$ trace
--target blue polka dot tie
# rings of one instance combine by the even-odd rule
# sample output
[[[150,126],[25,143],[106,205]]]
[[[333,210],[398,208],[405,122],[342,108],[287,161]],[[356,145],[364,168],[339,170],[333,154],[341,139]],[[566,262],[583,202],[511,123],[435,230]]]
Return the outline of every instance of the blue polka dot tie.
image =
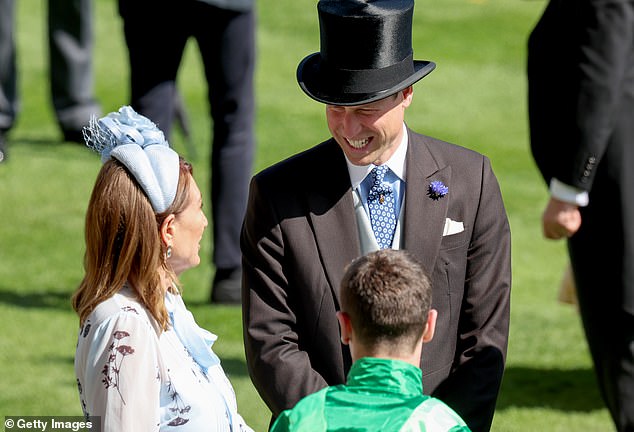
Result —
[[[384,178],[388,168],[385,164],[374,168],[371,172],[373,182],[368,195],[368,204],[370,219],[375,236],[380,249],[390,248],[391,247],[396,225],[396,219],[394,201],[395,200],[393,191],[389,183],[384,183]]]

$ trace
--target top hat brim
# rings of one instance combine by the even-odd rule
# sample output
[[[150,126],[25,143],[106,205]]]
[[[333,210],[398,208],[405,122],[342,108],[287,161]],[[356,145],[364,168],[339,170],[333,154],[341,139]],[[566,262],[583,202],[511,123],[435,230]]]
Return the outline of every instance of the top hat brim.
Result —
[[[322,66],[321,56],[318,52],[305,57],[299,64],[297,70],[297,80],[302,90],[310,97],[316,101],[331,105],[350,106],[366,104],[383,99],[400,91],[412,85],[430,73],[435,69],[435,63],[430,61],[413,60],[413,72],[398,82],[386,85],[384,80],[377,84],[376,88],[369,90],[360,90],[364,85],[357,86],[348,84],[343,85],[330,79]]]

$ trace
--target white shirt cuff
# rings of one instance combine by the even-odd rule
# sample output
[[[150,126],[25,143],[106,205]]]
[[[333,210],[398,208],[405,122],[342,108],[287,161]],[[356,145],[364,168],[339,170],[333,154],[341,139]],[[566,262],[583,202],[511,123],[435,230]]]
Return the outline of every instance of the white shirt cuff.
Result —
[[[587,191],[568,185],[555,178],[552,178],[550,184],[550,193],[552,197],[565,202],[583,207],[587,206],[589,202],[589,195]]]

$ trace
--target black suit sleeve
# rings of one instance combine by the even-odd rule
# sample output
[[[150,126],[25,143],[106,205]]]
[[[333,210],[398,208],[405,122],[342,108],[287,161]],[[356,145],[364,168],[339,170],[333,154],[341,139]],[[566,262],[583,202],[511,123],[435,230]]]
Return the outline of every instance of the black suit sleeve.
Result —
[[[547,182],[554,177],[563,182],[587,191],[591,190],[597,167],[607,151],[608,143],[618,117],[626,84],[634,79],[631,75],[633,58],[631,54],[634,37],[634,7],[629,0],[551,0],[531,35],[529,40],[528,63],[529,109],[532,151],[538,166]]]
[[[631,1],[613,0],[611,1],[590,1],[581,8],[580,19],[579,58],[578,68],[573,76],[578,79],[578,94],[576,102],[577,121],[574,127],[579,144],[573,158],[570,177],[560,180],[583,189],[590,190],[595,172],[595,168],[605,153],[617,119],[626,80],[632,80],[631,76],[627,77],[627,71],[631,71],[633,59],[631,54],[634,41],[634,8]]]

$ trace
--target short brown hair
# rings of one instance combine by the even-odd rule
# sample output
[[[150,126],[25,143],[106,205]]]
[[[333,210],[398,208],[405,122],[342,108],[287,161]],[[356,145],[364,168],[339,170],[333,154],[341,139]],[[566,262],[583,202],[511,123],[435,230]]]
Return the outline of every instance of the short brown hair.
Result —
[[[341,283],[340,292],[342,311],[349,315],[355,334],[363,344],[369,347],[375,347],[379,345],[405,345],[413,348],[423,332],[431,306],[432,296],[430,279],[422,266],[407,251],[385,249],[370,253],[353,261],[347,268]]]

